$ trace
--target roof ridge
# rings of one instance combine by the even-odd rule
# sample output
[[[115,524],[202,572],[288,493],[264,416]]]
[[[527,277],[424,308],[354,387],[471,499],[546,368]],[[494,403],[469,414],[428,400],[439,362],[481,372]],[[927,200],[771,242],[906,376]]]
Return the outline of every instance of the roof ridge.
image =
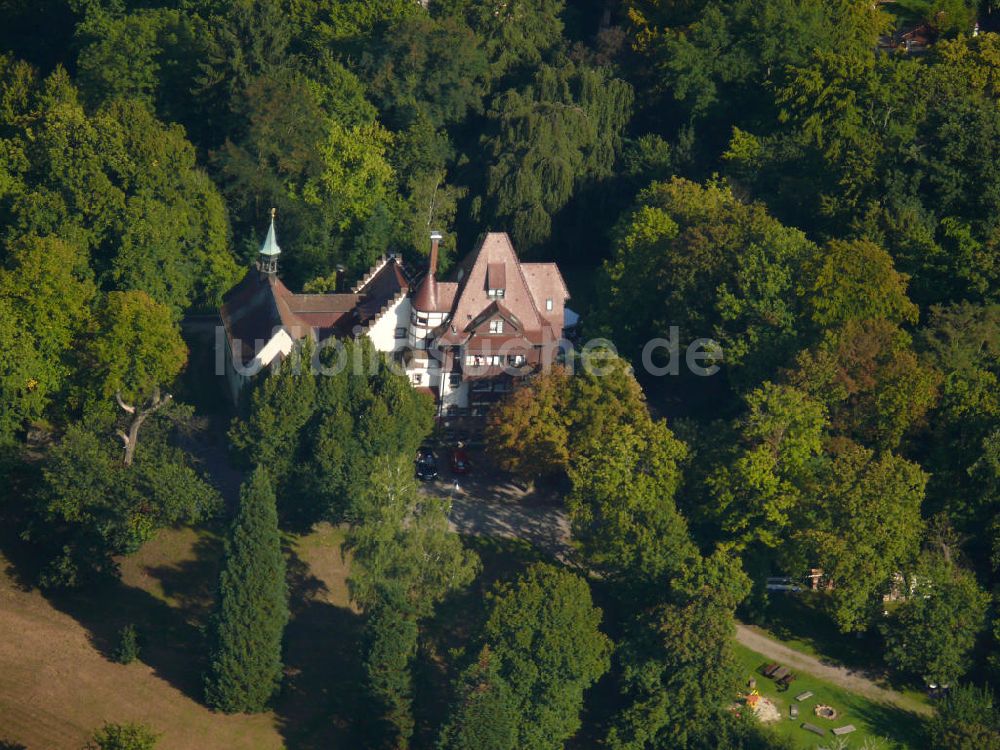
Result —
[[[511,238],[507,232],[500,233],[505,239],[513,256],[517,272],[531,301],[531,309],[539,326],[543,323],[542,318],[538,310],[537,302],[525,277],[521,262],[513,245]]]
[[[386,266],[390,259],[390,257],[384,254],[369,269],[352,289],[352,292],[356,294],[366,285],[371,281],[374,276]]]

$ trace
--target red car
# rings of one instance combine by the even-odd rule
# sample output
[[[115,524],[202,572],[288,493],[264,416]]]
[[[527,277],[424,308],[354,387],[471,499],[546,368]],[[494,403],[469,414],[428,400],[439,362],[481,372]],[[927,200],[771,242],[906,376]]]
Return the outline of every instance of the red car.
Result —
[[[451,470],[454,475],[464,475],[468,473],[470,469],[470,463],[467,452],[461,447],[456,447],[451,454]]]

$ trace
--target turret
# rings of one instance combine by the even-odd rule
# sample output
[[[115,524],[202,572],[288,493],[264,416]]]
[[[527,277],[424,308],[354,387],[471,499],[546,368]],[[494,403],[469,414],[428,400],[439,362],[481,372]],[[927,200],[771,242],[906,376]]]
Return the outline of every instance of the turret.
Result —
[[[271,220],[268,232],[259,252],[257,267],[261,273],[269,275],[276,275],[278,266],[278,257],[281,251],[276,239],[275,224],[276,209],[271,207]]]
[[[413,299],[412,305],[414,310],[425,313],[437,312],[438,302],[437,296],[436,273],[439,245],[442,235],[439,231],[433,231],[430,236],[431,246],[427,272],[418,289]]]
[[[433,231],[430,236],[431,242],[431,248],[427,272],[411,301],[410,338],[414,347],[418,349],[424,349],[432,338],[434,330],[443,322],[445,313],[439,309],[438,293],[436,279],[436,272],[438,257],[439,243],[442,237],[441,232]]]

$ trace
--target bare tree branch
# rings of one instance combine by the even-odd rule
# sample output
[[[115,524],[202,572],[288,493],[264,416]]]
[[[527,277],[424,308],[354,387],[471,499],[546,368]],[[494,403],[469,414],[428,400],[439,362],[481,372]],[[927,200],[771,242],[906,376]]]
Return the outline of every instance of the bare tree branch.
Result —
[[[121,397],[120,393],[115,394],[118,404],[126,413],[133,415],[128,427],[127,433],[120,431],[116,433],[122,438],[124,445],[124,451],[123,462],[125,466],[130,466],[133,462],[140,428],[147,417],[168,403],[172,398],[171,394],[162,395],[158,386],[154,388],[153,395],[144,407],[140,409],[125,404]]]

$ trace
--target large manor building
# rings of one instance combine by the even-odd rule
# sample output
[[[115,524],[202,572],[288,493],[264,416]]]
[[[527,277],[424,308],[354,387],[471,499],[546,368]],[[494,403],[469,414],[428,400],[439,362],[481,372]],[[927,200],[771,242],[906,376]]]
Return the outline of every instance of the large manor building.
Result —
[[[278,276],[278,248],[273,217],[256,265],[224,298],[221,314],[225,335],[225,362],[230,393],[235,401],[251,378],[284,359],[298,340],[309,337],[317,343],[336,338],[367,336],[378,351],[390,353],[405,371],[413,386],[432,394],[441,414],[482,416],[493,401],[511,389],[513,381],[556,359],[566,323],[568,290],[555,263],[520,263],[507,233],[488,233],[456,269],[451,280],[437,280],[439,233],[432,233],[428,267],[413,275],[396,255],[381,258],[348,293],[293,294]]]

